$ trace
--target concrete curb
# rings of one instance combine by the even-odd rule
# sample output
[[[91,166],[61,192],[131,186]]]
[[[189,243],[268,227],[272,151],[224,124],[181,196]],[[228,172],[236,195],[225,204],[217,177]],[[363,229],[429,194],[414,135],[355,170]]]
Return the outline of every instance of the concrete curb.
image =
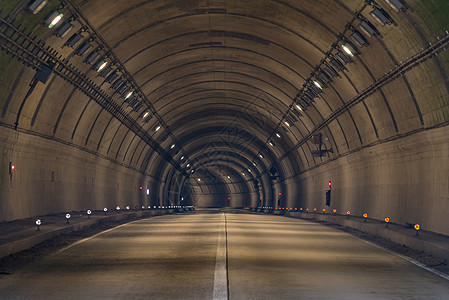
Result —
[[[0,258],[28,249],[42,242],[53,238],[63,234],[70,234],[71,232],[78,231],[84,228],[99,224],[106,221],[116,221],[131,220],[161,215],[172,214],[176,212],[182,212],[181,210],[170,209],[166,210],[158,210],[142,211],[122,212],[117,214],[83,220],[83,221],[71,224],[65,224],[56,228],[52,229],[43,225],[41,231],[35,231],[32,236],[27,237],[0,245]]]

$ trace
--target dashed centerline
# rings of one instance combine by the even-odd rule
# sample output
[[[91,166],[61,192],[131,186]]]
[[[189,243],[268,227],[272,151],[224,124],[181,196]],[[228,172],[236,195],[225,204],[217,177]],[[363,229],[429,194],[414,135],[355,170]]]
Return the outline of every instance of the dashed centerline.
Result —
[[[227,264],[227,243],[226,222],[226,218],[224,213],[222,213],[220,221],[219,231],[218,236],[217,249],[216,264],[214,278],[214,285],[213,300],[228,300],[228,287]]]

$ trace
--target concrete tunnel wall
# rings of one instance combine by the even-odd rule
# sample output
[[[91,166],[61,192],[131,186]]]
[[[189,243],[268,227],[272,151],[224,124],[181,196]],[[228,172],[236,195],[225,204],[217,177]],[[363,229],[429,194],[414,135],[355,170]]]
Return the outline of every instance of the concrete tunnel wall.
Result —
[[[321,121],[321,115],[326,116],[340,106],[337,100],[326,102],[324,96],[315,101],[316,110],[311,108],[305,112],[301,122],[305,126],[292,129],[293,134],[282,133],[286,140],[277,142],[279,147],[266,155],[272,161],[261,164],[242,180],[222,189],[205,185],[202,190],[190,179],[193,187],[192,202],[199,206],[214,207],[223,205],[222,197],[231,197],[231,206],[258,206],[260,195],[265,206],[276,206],[279,191],[285,206],[322,209],[329,180],[333,183],[330,209],[335,208],[340,212],[348,210],[357,215],[367,212],[369,217],[380,219],[389,216],[394,223],[419,222],[424,229],[449,235],[449,150],[449,98],[447,73],[449,69],[449,54],[440,51],[437,64],[432,59],[407,72],[408,86],[398,79],[381,89],[388,100],[394,122],[390,118],[381,96],[377,94],[369,96],[363,104],[370,109],[370,117],[358,104],[352,110],[352,116],[346,114],[323,130],[330,138],[325,147],[334,148],[335,153],[321,159],[311,157],[310,150],[316,148],[308,141],[284,157],[284,152],[290,149]],[[19,130],[13,130],[17,112],[35,72],[3,51],[0,55],[1,62],[0,117],[0,222],[40,215],[76,210],[99,209],[105,207],[166,204],[166,193],[180,192],[168,185],[172,166],[148,146],[142,143],[116,121],[109,121],[110,116],[102,113],[97,105],[62,79],[54,76],[47,85],[39,83],[27,102],[21,117]],[[397,60],[402,59],[421,49],[421,40],[433,41],[446,30],[442,21],[448,10],[446,1],[406,1],[413,9],[413,16],[422,31],[417,33],[410,30],[411,24],[405,15],[393,14],[399,25],[381,28],[384,36],[381,44],[365,49],[364,64],[369,66],[374,75],[358,68],[359,64],[348,65],[348,77],[335,78],[334,89],[326,91],[326,97],[332,98],[334,92],[345,101],[357,94],[348,84],[361,89],[394,66],[391,57]],[[47,28],[39,28],[39,17],[23,14],[26,26],[37,27],[36,34],[70,59],[89,76],[93,73],[92,66],[83,64],[83,58],[71,54],[73,49],[62,47],[65,41],[48,32]],[[170,126],[186,135],[192,128],[182,128],[188,121],[198,127],[195,132],[203,130],[204,118],[211,124],[231,122],[233,118],[212,119],[205,116],[199,105],[190,109],[203,119],[182,120]],[[277,86],[278,77],[270,77],[269,67],[258,69],[265,83],[257,82],[267,91]],[[280,179],[272,181],[268,178],[268,169],[274,160],[279,167]],[[54,131],[55,119],[68,97],[72,97],[58,127]],[[257,159],[258,145],[249,145],[247,153],[241,155],[249,165],[252,152]],[[153,136],[162,147],[169,150],[172,142],[158,133]],[[249,128],[253,118],[241,122],[249,134],[260,134],[260,128]],[[161,110],[171,111],[170,118],[182,117],[184,110],[176,111],[167,105],[161,105]],[[117,95],[99,79],[95,77],[96,82],[121,104]],[[342,1],[354,10],[365,1]],[[122,144],[137,153],[133,160],[125,155],[126,149]],[[11,178],[8,173],[8,165],[11,160],[16,167]],[[274,107],[261,105],[262,109],[255,111],[262,115]],[[263,123],[269,131],[273,129],[276,119]],[[313,60],[317,54],[314,49],[303,57]],[[335,28],[344,28],[343,21],[335,18]],[[239,71],[250,67],[235,64],[231,69]],[[382,46],[390,56],[376,56]],[[233,73],[231,79],[238,82],[244,75]],[[234,169],[238,172],[243,159],[237,158]],[[257,192],[253,187],[253,179],[260,181],[260,188]],[[292,68],[300,70],[304,65],[296,60]],[[281,88],[274,92],[279,100],[284,96]],[[421,110],[422,121],[415,111],[414,101]],[[151,122],[143,128],[150,131],[156,123]],[[192,143],[191,148],[200,147],[208,143]],[[82,120],[79,115],[86,104],[87,109]],[[59,1],[50,1],[49,12]],[[256,59],[248,55],[245,59],[253,64]],[[183,66],[183,74],[188,74],[191,68]],[[119,52],[125,57],[126,47],[121,47]],[[162,85],[165,92],[173,88],[169,85]],[[296,78],[291,81],[300,86],[302,81]],[[245,93],[255,88],[249,85],[244,88]],[[370,118],[374,119],[375,131],[371,128]],[[210,176],[223,176],[219,170]],[[101,6],[101,1],[92,1],[93,5]],[[319,42],[327,47],[328,41],[324,39]],[[310,38],[318,39],[310,29]],[[150,187],[150,196],[146,196],[146,187]],[[294,43],[289,40],[287,44],[294,49]],[[132,60],[131,67],[136,68],[137,62]],[[170,78],[168,71],[160,77]],[[387,10],[385,1],[378,1]],[[288,72],[285,77],[295,77]],[[257,141],[264,141],[265,137],[260,137]]]
[[[20,134],[4,127],[0,128],[2,145],[9,145],[9,147],[3,147],[1,154],[3,168],[7,168],[9,159],[13,161],[16,167],[10,179],[9,173],[2,172],[1,181],[1,221],[7,221],[34,216],[76,210],[101,210],[105,207],[111,210],[118,205],[123,209],[128,204],[131,208],[157,204],[157,197],[151,188],[150,196],[146,196],[146,188],[153,186],[154,178],[146,176],[127,167],[112,163],[106,159],[71,146],[36,136]],[[158,182],[157,186],[162,185]]]
[[[444,234],[449,234],[449,202],[447,197],[449,190],[449,165],[446,163],[449,155],[449,149],[447,139],[449,133],[447,126],[429,131],[425,131],[400,139],[372,146],[330,162],[324,165],[303,173],[289,180],[287,186],[292,187],[299,183],[292,191],[300,201],[293,201],[289,198],[289,207],[308,208],[312,211],[315,207],[320,213],[324,207],[329,213],[334,207],[341,214],[345,214],[348,209],[354,215],[360,216],[366,212],[370,218],[382,220],[386,217],[390,218],[391,222],[402,224],[411,223],[419,223],[424,229]],[[329,189],[328,184],[332,180],[331,203],[330,207],[325,206],[325,191]]]

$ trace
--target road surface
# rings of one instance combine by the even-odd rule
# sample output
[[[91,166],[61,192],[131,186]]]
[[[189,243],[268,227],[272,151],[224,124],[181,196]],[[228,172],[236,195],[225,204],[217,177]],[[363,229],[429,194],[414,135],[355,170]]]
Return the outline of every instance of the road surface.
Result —
[[[10,275],[0,277],[0,299],[427,299],[449,299],[449,281],[417,266],[397,256],[337,230],[322,225],[301,220],[268,215],[221,213],[204,213],[169,215],[136,221],[108,231],[65,248],[56,253],[41,258]]]

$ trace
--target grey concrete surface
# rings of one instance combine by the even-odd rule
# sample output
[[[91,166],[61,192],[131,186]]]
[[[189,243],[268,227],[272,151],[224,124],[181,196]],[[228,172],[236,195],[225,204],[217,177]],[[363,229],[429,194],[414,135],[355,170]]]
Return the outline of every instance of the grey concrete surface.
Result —
[[[228,215],[228,234],[230,293],[231,299],[449,299],[449,281],[416,266],[400,258],[344,233],[316,223],[311,223],[304,220],[290,219],[278,216],[244,215]]]
[[[383,221],[372,219],[366,222],[360,217],[352,216],[349,218],[345,215],[329,213],[324,214],[320,213],[307,213],[295,211],[277,210],[263,210],[264,213],[272,213],[280,215],[284,215],[289,217],[307,219],[305,220],[323,221],[359,230],[377,236],[384,238],[400,245],[404,245],[413,249],[418,250],[443,259],[449,260],[449,236],[440,234],[425,230],[420,230],[417,237],[415,229],[406,226],[401,224],[391,223],[386,228],[386,223]]]
[[[124,211],[118,214],[114,211],[105,214],[101,211],[95,211],[89,219],[85,212],[72,212],[72,216],[69,223],[66,223],[65,214],[61,215],[44,216],[31,219],[18,220],[15,222],[5,222],[0,224],[0,258],[28,249],[42,242],[63,234],[69,234],[75,231],[104,222],[111,221],[123,221],[160,215],[170,214],[176,211],[172,209],[158,209],[154,210]],[[35,219],[41,219],[42,223],[38,231],[36,230]]]
[[[229,299],[447,299],[449,292],[448,281],[405,260],[344,233],[322,225],[298,219],[291,219],[278,216],[226,213],[226,227],[222,213],[208,213],[162,216],[142,220],[111,230],[36,261],[13,274],[0,277],[0,298],[11,299],[213,299],[217,258],[224,257],[220,253],[219,238],[225,229],[228,265]]]
[[[216,214],[175,216],[175,215],[151,218],[129,224],[103,234],[36,262],[16,274],[0,278],[0,298],[19,299],[183,299],[211,299],[216,258],[218,226],[220,215]]]

